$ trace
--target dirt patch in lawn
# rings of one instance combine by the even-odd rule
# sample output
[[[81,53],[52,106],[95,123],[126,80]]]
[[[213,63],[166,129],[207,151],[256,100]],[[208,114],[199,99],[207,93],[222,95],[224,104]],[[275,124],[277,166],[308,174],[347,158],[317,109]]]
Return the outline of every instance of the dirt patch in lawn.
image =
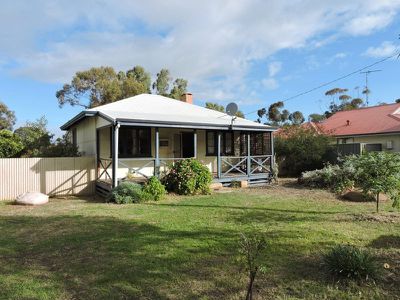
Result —
[[[349,215],[349,219],[353,221],[371,222],[386,223],[400,223],[400,215],[397,213],[372,213],[368,214],[353,214]]]

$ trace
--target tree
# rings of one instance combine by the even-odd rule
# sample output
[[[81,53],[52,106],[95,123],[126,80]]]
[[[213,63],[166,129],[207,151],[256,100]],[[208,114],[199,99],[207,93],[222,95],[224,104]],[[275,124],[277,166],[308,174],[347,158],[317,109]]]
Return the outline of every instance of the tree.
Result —
[[[351,163],[356,171],[355,178],[355,182],[357,186],[361,187],[365,195],[372,194],[375,196],[377,213],[379,210],[379,198],[382,193],[388,194],[393,202],[393,206],[399,206],[400,194],[400,155],[396,153],[384,152],[368,152],[361,155],[347,158],[348,163]]]
[[[241,255],[241,259],[246,268],[246,270],[248,273],[249,282],[247,287],[246,300],[253,300],[253,289],[254,283],[256,276],[259,272],[264,273],[266,272],[266,268],[263,264],[263,260],[265,256],[265,251],[267,247],[267,243],[264,236],[256,233],[257,234],[246,235],[242,234],[241,239],[239,245],[239,251]]]
[[[168,69],[161,69],[159,73],[157,73],[157,77],[155,82],[153,84],[153,90],[155,90],[158,95],[167,96],[168,96],[169,87],[170,81],[173,79],[170,77],[170,73]]]
[[[208,102],[206,102],[205,105],[206,108],[218,111],[220,112],[224,112],[225,110],[224,106],[220,105],[216,103]]]
[[[280,168],[279,172],[284,175],[289,176],[299,176],[302,172],[312,170],[323,168],[325,162],[334,161],[332,141],[332,137],[324,134],[317,133],[311,128],[307,128],[293,125],[282,127],[276,136],[274,145],[278,164]]]
[[[53,136],[46,128],[47,124],[47,120],[43,117],[34,122],[27,122],[26,125],[16,129],[14,133],[18,136],[21,141],[23,145],[23,149],[20,156],[27,157],[35,157],[42,156],[44,152],[51,144],[51,140]]]
[[[264,108],[257,111],[258,117],[258,122],[261,122],[263,116],[267,117],[268,121],[266,124],[277,126],[288,124],[288,120],[293,124],[299,125],[304,122],[303,114],[299,111],[297,111],[292,114],[286,109],[283,109],[285,104],[281,101],[273,103],[269,106],[268,111]]]
[[[188,84],[187,80],[181,79],[183,78],[179,78],[174,81],[172,90],[171,91],[169,97],[175,99],[180,100],[182,95],[187,92],[187,84]]]
[[[127,71],[126,73],[122,72],[116,73],[112,67],[98,67],[76,73],[70,84],[64,84],[63,88],[55,93],[61,107],[66,104],[82,106],[86,108],[90,108],[109,103],[125,98],[134,96],[140,94],[149,92],[149,83],[150,77],[141,66],[137,66],[132,69]],[[90,101],[87,103],[87,98]]]
[[[9,110],[5,103],[4,103],[0,101],[0,130],[5,129],[12,130],[13,126],[15,125],[16,119],[15,114],[13,111]]]
[[[329,110],[324,113],[326,118],[328,118],[338,111],[357,109],[363,106],[364,105],[364,101],[360,98],[353,98],[345,93],[349,90],[348,89],[336,88],[329,90],[325,93],[326,96],[330,96],[332,98],[331,102],[329,106]],[[339,95],[338,99],[340,100],[340,104],[335,101],[335,97],[337,96]]]
[[[300,111],[295,111],[289,115],[289,119],[294,125],[298,125],[302,124],[305,120],[304,116],[303,115]]]
[[[312,122],[318,123],[326,119],[326,116],[327,115],[323,114],[314,113],[309,115],[309,121]]]
[[[214,110],[221,112],[225,112],[225,110],[224,106],[220,105],[216,103],[208,102],[206,102],[205,105],[206,108]],[[239,110],[238,110],[236,114],[235,115],[236,117],[245,118],[245,116],[243,112]]]
[[[1,131],[0,129],[0,158],[8,158],[15,157],[22,151],[23,147],[23,145],[19,137],[10,131],[6,129],[2,129]]]
[[[131,69],[126,72],[126,76],[129,78],[131,78],[138,83],[143,85],[143,86],[146,90],[147,94],[151,92],[151,78],[150,73],[146,72],[144,68],[140,66],[135,66],[135,67]]]
[[[48,157],[73,157],[80,156],[80,154],[78,150],[78,147],[71,142],[71,139],[69,133],[65,133],[61,138],[57,138],[56,141],[46,148],[44,148],[42,154],[41,152],[41,156]]]

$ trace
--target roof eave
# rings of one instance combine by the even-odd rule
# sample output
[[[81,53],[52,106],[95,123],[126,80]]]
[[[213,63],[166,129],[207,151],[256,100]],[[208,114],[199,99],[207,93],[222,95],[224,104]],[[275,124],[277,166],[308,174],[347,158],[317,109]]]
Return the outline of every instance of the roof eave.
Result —
[[[98,115],[104,119],[110,122],[114,123],[116,121],[104,113],[97,111],[83,111],[81,112],[66,123],[59,128],[62,130],[68,130],[70,127],[79,122],[83,119],[87,117],[92,117]]]

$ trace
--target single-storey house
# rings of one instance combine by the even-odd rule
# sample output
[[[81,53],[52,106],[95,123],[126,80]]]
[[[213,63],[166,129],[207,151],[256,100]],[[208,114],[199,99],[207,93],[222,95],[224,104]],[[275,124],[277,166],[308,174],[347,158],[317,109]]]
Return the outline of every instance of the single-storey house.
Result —
[[[274,128],[248,120],[198,106],[192,103],[192,94],[183,94],[181,101],[157,95],[143,94],[93,108],[84,110],[62,126],[61,129],[71,131],[74,141],[82,155],[97,157],[97,187],[104,189],[115,187],[121,181],[128,177],[132,180],[139,180],[154,176],[162,176],[171,164],[179,160],[192,157],[196,158],[209,168],[217,182],[226,183],[238,180],[245,180],[251,183],[267,182],[271,179],[274,153],[272,132]]]
[[[353,153],[358,154],[364,151],[385,151],[400,152],[400,103],[388,104],[338,112],[333,115],[318,125],[318,129],[322,129],[326,133],[335,137],[339,152],[343,154],[349,154]]]

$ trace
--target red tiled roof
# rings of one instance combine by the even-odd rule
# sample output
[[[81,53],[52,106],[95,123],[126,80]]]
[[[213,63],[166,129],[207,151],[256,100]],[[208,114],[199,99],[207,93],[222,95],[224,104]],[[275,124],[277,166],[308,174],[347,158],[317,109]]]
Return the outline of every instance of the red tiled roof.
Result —
[[[400,103],[395,103],[393,104],[389,104],[346,111],[341,111],[336,113],[326,120],[321,123],[326,133],[336,136],[346,136],[368,134],[376,134],[383,133],[400,132]]]

